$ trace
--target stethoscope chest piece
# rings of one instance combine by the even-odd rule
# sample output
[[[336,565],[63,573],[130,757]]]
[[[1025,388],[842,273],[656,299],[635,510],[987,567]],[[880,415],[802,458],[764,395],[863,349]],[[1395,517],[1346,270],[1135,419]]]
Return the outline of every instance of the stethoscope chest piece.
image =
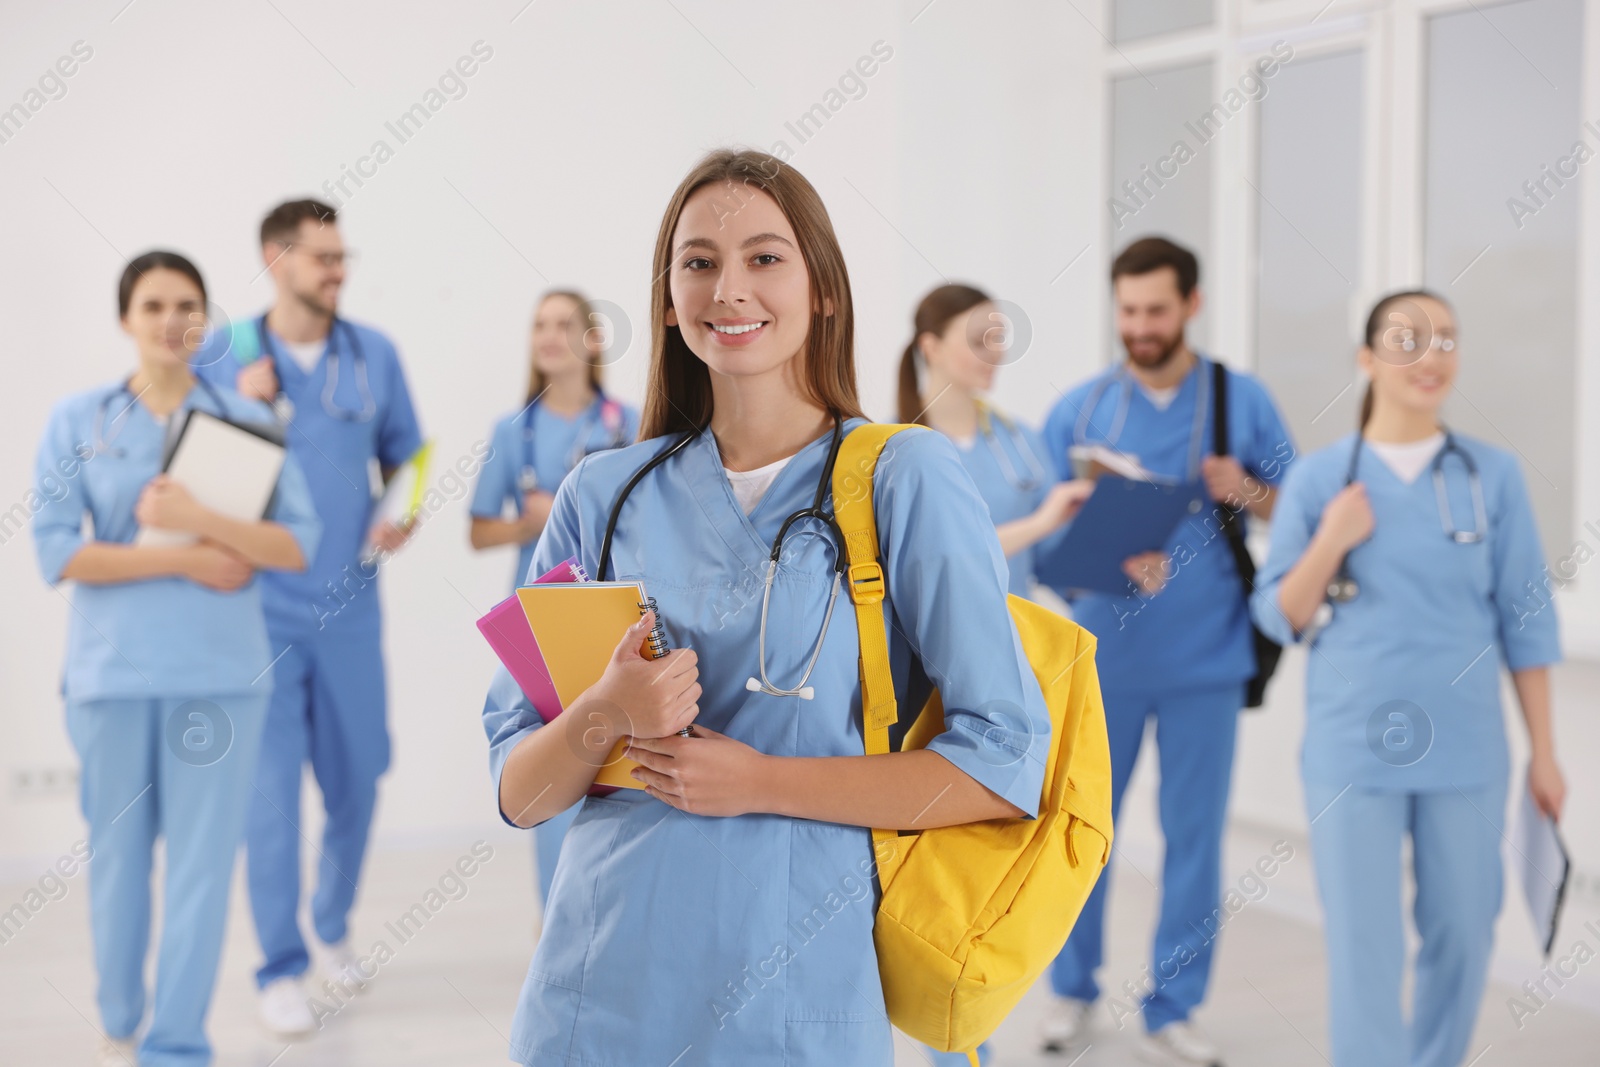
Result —
[[[815,698],[815,689],[807,684],[820,657],[844,575],[846,555],[844,538],[831,511],[823,506],[832,483],[834,468],[843,439],[843,418],[834,412],[832,438],[811,506],[792,513],[782,523],[772,545],[765,574],[758,632],[758,676],[751,676],[746,683],[746,690],[781,697]],[[819,634],[796,686],[788,688],[777,687],[768,676],[766,644],[771,593],[782,555],[784,539],[792,526],[806,519],[820,523],[833,538],[835,552],[834,575]],[[623,504],[633,489],[647,473],[708,431],[703,428],[687,432],[674,444],[643,465],[622,488],[614,502],[607,522],[596,572],[598,580],[605,580],[609,570],[612,541]]]

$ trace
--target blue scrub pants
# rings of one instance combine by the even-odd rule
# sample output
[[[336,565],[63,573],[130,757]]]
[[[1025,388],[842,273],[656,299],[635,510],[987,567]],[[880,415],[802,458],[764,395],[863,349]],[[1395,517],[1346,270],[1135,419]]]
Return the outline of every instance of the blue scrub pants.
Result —
[[[1331,1041],[1334,1067],[1455,1067],[1465,1061],[1485,984],[1502,892],[1501,842],[1508,783],[1503,779],[1491,786],[1434,792],[1379,792],[1306,783],[1313,860],[1324,911],[1329,973]],[[1410,834],[1416,891],[1412,914],[1421,941],[1415,966],[1412,1022],[1408,1028],[1402,1014],[1402,979],[1406,950],[1402,912],[1402,842]]]
[[[1129,988],[1140,993],[1145,1028],[1151,1032],[1186,1018],[1204,1000],[1212,959],[1219,903],[1221,851],[1239,711],[1244,701],[1243,683],[1217,688],[1179,690],[1159,695],[1121,693],[1113,686],[1103,686],[1112,770],[1112,807],[1115,820],[1138,756],[1147,721],[1154,718],[1159,762],[1159,815],[1165,843],[1160,912],[1149,971],[1125,976],[1112,995],[1124,996]],[[1110,872],[1109,866],[1093,889],[1068,940],[1050,970],[1055,994],[1093,1003],[1101,991],[1094,974],[1103,962],[1103,922]]]
[[[581,806],[581,801],[567,810],[533,828],[534,850],[539,887],[541,906],[548,902],[562,843]]]
[[[241,844],[267,704],[265,693],[158,699],[67,701],[67,729],[81,761],[81,806],[89,826],[89,885],[92,937],[98,981],[97,1002],[104,1032],[115,1040],[133,1037],[145,1015],[144,972],[151,926],[153,849],[158,836],[166,841],[161,933],[151,1022],[138,1049],[140,1067],[172,1067],[210,1064],[213,1054],[204,1030],[225,932],[229,890],[237,849]]]
[[[324,945],[346,938],[376,801],[376,782],[388,765],[389,746],[385,716],[385,683],[380,641],[375,633],[363,638],[321,636],[315,641],[295,644],[278,660],[247,833],[250,904],[265,959],[256,976],[259,987],[281,977],[302,975],[309,967],[309,953],[299,925],[301,841],[300,806],[303,765],[309,760],[323,799],[326,818],[320,845],[316,888],[310,905],[314,930]]]

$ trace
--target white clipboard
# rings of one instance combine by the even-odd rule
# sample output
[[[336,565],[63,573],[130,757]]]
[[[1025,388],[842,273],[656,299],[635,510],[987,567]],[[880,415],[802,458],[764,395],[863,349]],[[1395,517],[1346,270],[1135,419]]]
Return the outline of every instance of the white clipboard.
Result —
[[[186,488],[196,501],[211,510],[240,521],[259,521],[267,514],[287,453],[285,445],[271,436],[268,428],[241,425],[196,409],[186,409],[184,419],[167,450],[163,471]],[[194,543],[198,537],[187,532],[140,527],[133,542],[138,546],[177,547]]]
[[[1556,823],[1539,809],[1526,783],[1519,803],[1512,845],[1518,856],[1516,866],[1543,954],[1548,957],[1553,947],[1571,871],[1570,860]]]

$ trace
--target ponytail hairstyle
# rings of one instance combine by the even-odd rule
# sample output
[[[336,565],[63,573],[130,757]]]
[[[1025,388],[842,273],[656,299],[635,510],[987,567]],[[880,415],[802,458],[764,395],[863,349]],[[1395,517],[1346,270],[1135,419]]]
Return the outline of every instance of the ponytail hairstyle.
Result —
[[[1422,299],[1433,300],[1448,309],[1452,307],[1443,297],[1432,291],[1421,288],[1391,292],[1381,297],[1371,309],[1365,325],[1364,344],[1370,350],[1377,352],[1384,329],[1386,316],[1395,305]],[[1370,419],[1373,408],[1372,382],[1368,381],[1361,404],[1358,429],[1363,430]]]
[[[922,417],[925,407],[919,391],[917,366],[918,340],[925,332],[940,336],[954,319],[981,304],[989,302],[993,299],[981,290],[965,284],[947,284],[936,288],[926,295],[918,306],[913,319],[913,336],[904,350],[899,368],[898,393],[898,422],[926,425]]]

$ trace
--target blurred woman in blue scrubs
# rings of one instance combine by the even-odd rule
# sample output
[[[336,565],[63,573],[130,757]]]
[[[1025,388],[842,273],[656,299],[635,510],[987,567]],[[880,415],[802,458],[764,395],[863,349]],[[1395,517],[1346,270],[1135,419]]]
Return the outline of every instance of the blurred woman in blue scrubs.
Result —
[[[588,454],[633,443],[638,434],[639,411],[606,396],[601,386],[601,369],[607,358],[595,311],[581,293],[554,290],[541,297],[532,325],[530,377],[524,407],[502,418],[492,430],[490,456],[479,473],[471,505],[470,542],[476,551],[510,543],[520,546],[513,585],[538,577],[528,572],[536,544],[548,518],[556,489],[575,465]],[[534,833],[541,902],[547,899],[562,840],[576,809],[572,809],[536,827]],[[515,517],[504,517],[509,506]]]
[[[997,409],[983,398],[993,387],[996,369],[1016,357],[1009,354],[1010,328],[989,295],[972,286],[949,284],[934,289],[920,302],[914,317],[915,335],[902,354],[898,387],[898,422],[925,424],[949,437],[987,504],[1009,566],[1009,592],[1026,597],[1031,593],[1034,546],[1059,531],[1076,513],[1094,486],[1091,480],[1056,481],[1054,466],[1040,436]]]
[[[576,555],[592,575],[639,581],[657,602],[673,651],[649,661],[638,654],[651,613],[620,639],[600,680],[548,729],[501,667],[482,712],[499,812],[515,826],[534,825],[578,803],[510,1033],[511,1057],[523,1064],[784,1064],[788,1067],[883,1067],[894,1055],[873,939],[877,900],[871,827],[910,829],[1036,814],[1051,724],[1009,618],[1006,564],[984,505],[948,439],[923,429],[904,431],[882,453],[872,488],[891,612],[890,661],[898,693],[913,707],[937,676],[948,728],[923,750],[864,756],[858,634],[853,610],[829,611],[841,545],[827,520],[832,459],[844,434],[863,424],[856,392],[853,300],[843,255],[817,191],[792,168],[764,152],[717,151],[698,162],[673,194],[658,232],[652,269],[652,360],[640,443],[584,459],[560,487],[530,568],[534,573]],[[641,789],[585,797],[618,733],[626,733]],[[601,567],[608,517],[625,491],[608,565]]]
[[[970,285],[946,284],[927,293],[914,313],[914,335],[901,357],[898,386],[898,422],[924,424],[948,436],[987,506],[1008,565],[1010,593],[1026,597],[1032,592],[1034,546],[1055,534],[1075,515],[1093,487],[1091,480],[1056,481],[1054,467],[1037,432],[1018,424],[983,398],[992,389],[997,368],[1008,363],[1010,332],[1002,314],[988,294]],[[966,1055],[924,1049],[932,1064],[957,1066],[968,1063]],[[982,1065],[991,1060],[987,1041],[978,1051]]]
[[[1533,511],[1515,455],[1447,429],[1438,413],[1457,375],[1461,355],[1453,311],[1434,293],[1392,293],[1372,308],[1358,362],[1370,381],[1359,430],[1291,467],[1273,518],[1270,552],[1251,605],[1257,623],[1280,641],[1307,641],[1307,725],[1302,761],[1316,875],[1325,915],[1334,1067],[1450,1067],[1464,1062],[1484,987],[1502,886],[1501,851],[1510,769],[1500,696],[1502,663],[1511,674],[1532,748],[1527,780],[1533,801],[1552,818],[1560,817],[1565,791],[1552,736],[1549,667],[1560,659],[1556,613],[1543,594],[1547,576]],[[1405,953],[1402,847],[1410,837],[1419,939],[1410,1025],[1401,1012]]]
[[[63,686],[69,733],[81,759],[82,806],[89,826],[91,917],[105,1063],[146,1067],[209,1064],[212,1054],[204,1029],[224,934],[229,886],[244,823],[271,685],[269,648],[256,569],[303,570],[320,533],[301,471],[288,459],[280,476],[269,521],[239,522],[200,505],[183,485],[161,473],[167,433],[192,409],[241,423],[270,424],[267,406],[197,381],[187,362],[205,332],[206,293],[200,273],[182,256],[157,250],[128,263],[117,291],[122,328],[136,343],[139,367],[129,378],[68,397],[53,409],[37,458],[36,491],[48,501],[33,520],[37,554],[47,582],[75,581]],[[152,858],[157,837],[165,839],[164,899],[154,996],[148,1029],[135,1050],[134,1037],[146,1014],[145,964],[150,930]],[[195,539],[176,548],[134,544],[139,528],[179,531]]]

